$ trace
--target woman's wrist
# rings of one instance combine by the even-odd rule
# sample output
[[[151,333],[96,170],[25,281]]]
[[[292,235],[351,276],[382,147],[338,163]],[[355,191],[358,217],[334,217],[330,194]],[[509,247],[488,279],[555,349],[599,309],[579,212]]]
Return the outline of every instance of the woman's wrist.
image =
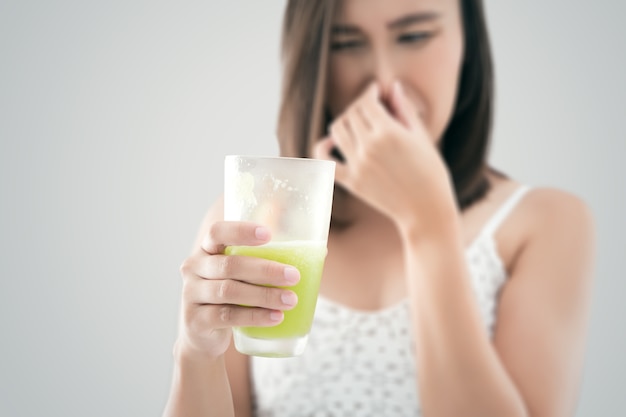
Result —
[[[173,354],[175,362],[180,365],[184,363],[204,364],[208,365],[212,364],[216,364],[223,360],[223,355],[212,355],[205,351],[198,350],[182,339],[179,338],[176,342],[173,349]]]
[[[396,223],[400,235],[402,240],[405,244],[414,245],[424,241],[456,239],[459,235],[461,230],[460,215],[454,199],[443,196],[437,199],[432,199],[424,209],[416,209],[404,216],[397,218]]]
[[[213,356],[192,347],[179,339],[174,346],[174,365],[173,379],[170,396],[163,416],[234,416],[232,396],[228,379],[224,355]]]

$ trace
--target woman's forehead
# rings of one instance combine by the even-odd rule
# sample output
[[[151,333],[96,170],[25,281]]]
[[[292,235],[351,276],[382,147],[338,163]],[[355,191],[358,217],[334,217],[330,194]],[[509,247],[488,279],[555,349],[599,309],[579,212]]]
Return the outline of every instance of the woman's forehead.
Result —
[[[340,0],[337,9],[334,21],[338,23],[345,23],[363,25],[386,25],[392,22],[399,17],[409,14],[418,13],[427,13],[448,14],[452,11],[458,11],[459,5],[459,0]]]

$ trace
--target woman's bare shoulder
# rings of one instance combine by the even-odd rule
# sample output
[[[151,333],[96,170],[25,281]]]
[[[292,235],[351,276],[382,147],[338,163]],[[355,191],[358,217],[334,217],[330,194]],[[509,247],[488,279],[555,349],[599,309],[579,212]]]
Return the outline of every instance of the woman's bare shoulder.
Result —
[[[560,258],[567,253],[587,258],[594,253],[594,223],[591,209],[583,199],[569,192],[555,188],[537,187],[530,190],[523,200],[516,216],[517,220],[517,230],[524,238],[519,247],[521,254],[525,252],[539,251],[544,254],[536,259]],[[569,261],[576,264],[575,260]],[[564,263],[568,261],[564,259]]]
[[[547,187],[530,187],[529,191],[523,197],[496,236],[501,255],[509,272],[514,268],[521,254],[532,246],[551,246],[557,249],[570,245],[584,246],[593,241],[593,218],[590,208],[582,198],[564,190]],[[509,178],[500,178],[493,181],[493,194],[499,197],[493,199],[500,204],[513,194],[524,184]]]
[[[573,214],[577,212],[580,215],[589,215],[590,211],[584,200],[572,193],[560,189],[548,187],[531,187],[528,194],[524,199],[523,210],[527,215],[535,217],[544,215],[548,212],[557,211],[565,211]],[[490,176],[493,193],[502,195],[502,199],[511,194],[518,188],[524,185],[524,183],[512,178],[495,176]]]
[[[531,189],[525,199],[523,206],[523,212],[535,226],[537,232],[548,230],[565,226],[577,228],[584,227],[592,227],[593,219],[591,209],[583,199],[576,195],[566,191],[554,188],[540,187]]]
[[[525,229],[541,229],[549,224],[564,225],[588,224],[593,220],[590,208],[584,200],[572,193],[560,189],[548,187],[531,187],[529,191],[523,198],[511,219],[513,223],[522,224]],[[524,183],[508,177],[491,176],[492,190],[496,204],[500,204],[513,194],[515,190],[520,188]]]

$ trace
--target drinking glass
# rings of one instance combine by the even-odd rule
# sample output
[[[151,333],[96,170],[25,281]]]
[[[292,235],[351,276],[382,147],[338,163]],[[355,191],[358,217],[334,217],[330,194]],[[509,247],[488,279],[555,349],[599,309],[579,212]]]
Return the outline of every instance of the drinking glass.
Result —
[[[284,312],[284,319],[280,324],[270,327],[235,327],[233,332],[236,349],[243,354],[270,357],[287,357],[300,355],[304,351],[312,324],[324,262],[326,254],[334,185],[335,162],[302,158],[240,156],[233,155],[225,157],[224,221],[249,221],[261,224],[271,231],[271,242],[260,246],[228,246],[225,251],[226,255],[240,255],[258,257],[292,265],[299,270],[301,279],[296,285],[288,288],[298,295],[298,303],[294,308]]]

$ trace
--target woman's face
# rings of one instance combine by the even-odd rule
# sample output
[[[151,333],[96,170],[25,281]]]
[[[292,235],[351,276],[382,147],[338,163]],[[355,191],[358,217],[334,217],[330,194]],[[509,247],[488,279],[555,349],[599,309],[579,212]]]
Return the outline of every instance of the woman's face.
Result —
[[[384,99],[389,93],[394,80],[399,80],[421,119],[434,141],[439,141],[452,115],[463,56],[463,32],[459,0],[342,0],[333,21],[331,39],[328,81],[327,87],[328,107],[333,117],[337,116],[351,104],[370,83],[378,82]]]

